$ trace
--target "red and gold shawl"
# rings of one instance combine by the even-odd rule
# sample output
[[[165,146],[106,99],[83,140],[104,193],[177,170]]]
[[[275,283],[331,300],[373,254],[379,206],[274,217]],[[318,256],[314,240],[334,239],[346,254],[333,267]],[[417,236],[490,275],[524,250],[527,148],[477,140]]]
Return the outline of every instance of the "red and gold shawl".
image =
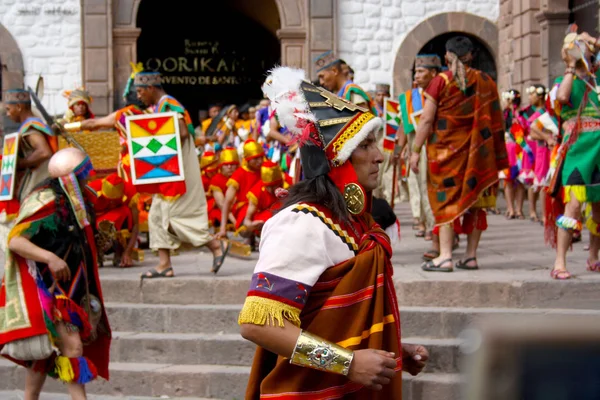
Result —
[[[356,256],[331,268],[326,269],[312,288],[300,315],[300,327],[314,334],[352,350],[367,349],[378,349],[394,352],[397,356],[397,376],[380,392],[374,392],[348,380],[343,376],[293,365],[286,359],[259,347],[255,355],[246,395],[246,400],[265,399],[371,399],[400,399],[402,392],[402,359],[400,339],[400,321],[396,295],[392,280],[391,247],[388,237],[374,222],[370,215],[366,215],[364,221],[369,229],[361,238]]]
[[[428,167],[428,194],[437,225],[451,222],[473,207],[493,207],[495,203],[495,186],[498,181],[498,171],[508,167],[508,162],[504,138],[503,117],[496,85],[488,75],[475,69],[466,69],[466,89],[462,92],[450,72],[444,72],[435,77],[425,91],[426,101],[432,101],[438,106],[432,135],[427,143]]]

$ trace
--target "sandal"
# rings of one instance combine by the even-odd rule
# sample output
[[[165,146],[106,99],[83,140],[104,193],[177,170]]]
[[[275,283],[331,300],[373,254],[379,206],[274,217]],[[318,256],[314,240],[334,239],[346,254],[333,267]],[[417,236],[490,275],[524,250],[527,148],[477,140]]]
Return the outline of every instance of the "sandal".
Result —
[[[440,253],[439,251],[435,250],[429,250],[423,254],[422,259],[425,261],[429,261],[438,257],[439,257]]]
[[[155,269],[148,270],[147,272],[141,275],[141,280],[145,279],[166,278],[173,278],[174,276],[174,272],[172,267],[170,267],[160,272]]]
[[[427,241],[432,241],[433,239],[433,235],[432,231],[428,231],[424,236],[424,240]]]
[[[420,238],[424,238],[426,233],[425,230],[419,230],[415,233],[415,237]]]
[[[456,268],[462,269],[465,270],[475,270],[479,269],[477,263],[475,264],[477,265],[473,266],[466,265],[470,262],[475,261],[476,263],[476,257],[472,257],[464,260],[458,260],[460,261],[456,263]]]
[[[589,260],[586,261],[587,265],[587,270],[593,272],[600,272],[600,261],[597,261],[592,264]]]
[[[525,216],[521,213],[518,213],[514,215],[514,219],[523,220],[525,220]]]
[[[221,252],[222,250],[222,255],[213,258],[213,265],[211,271],[216,275],[223,264],[226,257],[231,247],[231,244],[228,240],[226,246],[223,245],[224,241],[222,239],[220,242]]]
[[[553,269],[551,272],[551,277],[556,280],[567,280],[571,278],[572,276],[570,272],[566,270],[561,270]]]
[[[424,271],[428,271],[447,272],[453,272],[452,259],[447,259],[442,261],[437,265],[431,260],[424,262],[421,267]],[[450,267],[442,267],[443,264],[447,263],[449,262],[451,263]]]
[[[540,222],[540,221],[537,215],[531,215],[530,217],[530,221],[536,223]]]

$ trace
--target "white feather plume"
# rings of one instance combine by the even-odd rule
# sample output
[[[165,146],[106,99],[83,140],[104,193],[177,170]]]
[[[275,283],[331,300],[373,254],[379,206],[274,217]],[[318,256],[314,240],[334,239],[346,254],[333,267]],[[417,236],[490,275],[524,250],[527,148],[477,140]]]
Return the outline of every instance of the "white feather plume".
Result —
[[[301,82],[306,79],[304,70],[287,67],[276,67],[270,71],[264,84],[262,89],[265,94],[271,101],[271,105],[277,116],[281,125],[285,126],[294,136],[300,136],[307,124],[316,122],[316,118],[311,112],[308,104],[300,88]]]

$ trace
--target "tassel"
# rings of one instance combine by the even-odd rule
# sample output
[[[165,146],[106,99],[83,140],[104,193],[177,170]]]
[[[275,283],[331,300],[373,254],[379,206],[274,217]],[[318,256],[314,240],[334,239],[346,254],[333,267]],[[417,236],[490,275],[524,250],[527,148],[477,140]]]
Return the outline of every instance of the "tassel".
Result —
[[[79,366],[79,376],[76,382],[80,384],[84,385],[96,379],[97,375],[97,371],[95,366],[90,360],[85,357],[80,357],[77,359]]]
[[[90,325],[87,313],[79,306],[66,296],[62,295],[56,297],[56,308],[59,320],[69,323],[75,326],[79,329],[81,338],[84,341],[88,339],[91,334],[92,327]]]
[[[275,323],[280,327],[284,327],[284,319],[289,321],[295,325],[300,327],[300,309],[274,300],[256,296],[248,296],[238,318],[238,324],[253,324],[262,326],[267,325],[276,326]]]
[[[60,380],[66,383],[71,383],[75,377],[73,369],[72,364],[69,358],[62,356],[57,356],[55,363],[55,372],[59,380]]]

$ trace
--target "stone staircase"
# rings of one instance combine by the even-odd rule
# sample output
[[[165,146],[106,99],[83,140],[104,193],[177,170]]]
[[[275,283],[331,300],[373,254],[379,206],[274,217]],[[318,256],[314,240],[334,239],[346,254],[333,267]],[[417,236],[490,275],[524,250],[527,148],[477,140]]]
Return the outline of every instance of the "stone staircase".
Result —
[[[240,337],[236,321],[249,281],[245,279],[201,277],[180,278],[158,281],[147,281],[140,289],[139,280],[108,276],[102,279],[110,320],[115,334],[111,353],[111,382],[94,382],[89,387],[92,399],[135,398],[203,398],[242,399],[254,350],[253,345]],[[461,358],[458,336],[469,323],[485,317],[553,315],[557,317],[574,315],[600,322],[600,312],[596,310],[599,296],[593,288],[595,282],[534,282],[514,283],[510,282],[404,281],[396,280],[401,308],[402,333],[404,342],[423,344],[430,350],[431,360],[425,372],[417,378],[405,377],[404,400],[459,400],[463,378],[460,374]],[[0,390],[9,391],[23,389],[23,370],[3,360],[0,366]],[[49,380],[44,392],[65,393],[65,387]],[[0,392],[0,398],[10,398],[9,394],[18,398],[19,392]]]
[[[139,275],[156,261],[150,255],[143,266],[127,270],[104,268],[101,275],[106,304],[114,333],[110,382],[94,382],[87,388],[92,400],[169,398],[186,399],[243,399],[255,346],[240,337],[236,320],[247,291],[254,261],[229,258],[216,278],[209,273],[210,255],[186,252],[173,259],[177,278],[149,281],[140,286]],[[408,230],[394,256],[395,278],[401,313],[402,335],[404,342],[424,344],[430,352],[430,361],[424,373],[415,378],[405,375],[403,400],[459,400],[466,378],[463,374],[459,335],[470,324],[484,318],[503,317],[531,319],[542,317],[565,318],[569,315],[600,324],[600,274],[582,273],[583,267],[572,271],[581,275],[568,282],[550,281],[547,267],[553,254],[533,239],[540,236],[539,228],[525,222],[506,222],[500,216],[489,220],[494,229],[483,238],[479,260],[482,269],[478,271],[457,271],[451,274],[423,273],[418,266],[421,253],[428,245],[413,238]],[[0,361],[0,399],[21,399],[25,372],[7,361]],[[68,398],[64,386],[49,379],[41,399],[55,400]],[[569,256],[574,265],[581,265],[586,255],[577,247]],[[404,222],[409,220],[404,211],[399,214]]]

